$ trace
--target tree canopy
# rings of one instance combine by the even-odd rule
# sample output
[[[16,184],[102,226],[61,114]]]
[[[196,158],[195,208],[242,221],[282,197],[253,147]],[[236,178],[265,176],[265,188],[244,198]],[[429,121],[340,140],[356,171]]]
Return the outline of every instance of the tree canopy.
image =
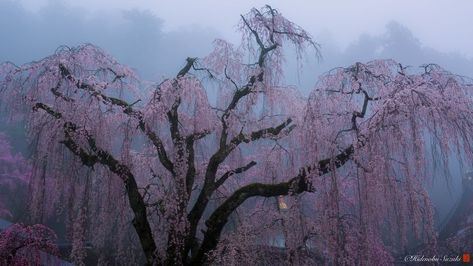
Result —
[[[1,106],[13,116],[26,119],[30,139],[34,145],[32,185],[32,211],[35,218],[56,214],[67,220],[73,245],[71,256],[77,264],[84,260],[86,241],[90,241],[101,254],[112,254],[122,263],[143,261],[150,265],[198,265],[215,262],[227,265],[260,261],[259,255],[283,250],[284,261],[292,264],[381,265],[393,263],[393,256],[402,253],[413,236],[434,249],[437,244],[431,202],[425,187],[435,169],[432,162],[445,166],[452,155],[471,161],[473,135],[471,85],[469,80],[451,73],[432,63],[417,68],[407,67],[391,60],[378,60],[335,69],[322,76],[308,97],[304,97],[299,90],[284,84],[284,51],[292,48],[300,60],[311,50],[318,54],[319,46],[308,33],[271,7],[266,6],[241,16],[238,28],[243,36],[239,46],[216,39],[213,51],[205,58],[187,58],[183,67],[175,76],[157,83],[142,80],[129,68],[119,63],[98,47],[88,44],[73,48],[61,47],[52,56],[20,66],[5,62],[0,67]],[[100,263],[111,258],[101,257]]]

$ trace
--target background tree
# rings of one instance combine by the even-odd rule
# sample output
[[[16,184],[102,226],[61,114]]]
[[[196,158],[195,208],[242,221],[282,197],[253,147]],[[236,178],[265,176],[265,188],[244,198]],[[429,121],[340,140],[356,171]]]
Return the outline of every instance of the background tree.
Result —
[[[29,226],[26,226],[22,224],[13,224],[5,230],[0,233],[0,262],[4,265],[20,266],[25,265],[42,265],[45,263],[52,265],[58,264],[57,257],[47,257],[45,252],[54,255],[58,255],[58,250],[56,246],[56,236],[52,230],[47,227],[38,224]]]
[[[309,97],[305,98],[295,89],[284,85],[283,50],[292,43],[300,60],[307,48],[319,49],[308,33],[282,16],[277,10],[267,6],[241,16],[239,27],[243,37],[240,47],[218,39],[212,52],[204,59],[187,58],[185,66],[173,77],[156,84],[143,82],[130,70],[93,45],[85,45],[75,48],[62,47],[52,56],[18,67],[9,63],[1,65],[3,107],[15,114],[25,114],[31,139],[35,145],[32,212],[36,218],[61,210],[67,218],[73,242],[72,258],[78,263],[85,257],[85,241],[90,240],[105,255],[107,247],[113,247],[121,263],[138,262],[143,253],[148,265],[198,265],[212,261],[232,264],[258,259],[255,245],[265,246],[282,237],[287,263],[306,263],[384,265],[394,262],[392,256],[407,247],[409,231],[435,249],[436,242],[430,199],[423,188],[430,175],[426,143],[435,143],[432,153],[439,164],[447,165],[451,152],[472,161],[472,105],[468,81],[431,64],[412,71],[393,61],[381,60],[333,70],[322,77]],[[277,198],[288,195],[287,210],[278,208]],[[142,253],[133,251],[134,244],[139,243]],[[135,231],[130,234],[130,223]]]
[[[31,164],[20,154],[15,154],[6,135],[0,132],[0,218],[6,219],[10,221],[17,221],[21,216],[25,214],[26,210],[28,184],[31,174]]]

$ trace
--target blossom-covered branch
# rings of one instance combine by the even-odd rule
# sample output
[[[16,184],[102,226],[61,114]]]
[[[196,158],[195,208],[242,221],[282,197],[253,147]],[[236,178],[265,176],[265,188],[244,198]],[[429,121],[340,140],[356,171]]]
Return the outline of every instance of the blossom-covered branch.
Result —
[[[156,247],[155,242],[149,222],[145,203],[142,196],[139,191],[135,178],[131,171],[126,165],[121,163],[117,160],[108,152],[103,150],[97,146],[94,138],[84,129],[79,129],[77,125],[71,122],[64,122],[64,132],[65,140],[61,141],[72,153],[79,157],[83,164],[89,167],[94,167],[95,164],[99,163],[104,166],[108,167],[108,169],[122,179],[125,185],[129,202],[134,214],[133,224],[139,237],[149,265],[151,265],[156,262],[160,263],[160,258],[157,258],[155,253]],[[62,114],[53,110],[52,108],[42,103],[35,103],[36,109],[43,109],[50,115],[57,119],[62,119]],[[89,146],[90,152],[81,147],[73,138],[78,134],[82,134],[86,139]]]

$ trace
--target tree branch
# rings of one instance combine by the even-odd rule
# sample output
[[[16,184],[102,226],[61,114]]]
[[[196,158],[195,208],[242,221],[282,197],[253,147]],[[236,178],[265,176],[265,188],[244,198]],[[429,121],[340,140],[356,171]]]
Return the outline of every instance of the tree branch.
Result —
[[[228,171],[218,179],[215,183],[215,187],[217,188],[221,186],[229,177],[235,174],[243,173],[244,172],[248,170],[257,164],[255,161],[251,161],[251,162],[244,166],[237,168],[233,170]]]
[[[206,254],[215,248],[219,240],[221,232],[228,220],[228,217],[244,202],[248,199],[255,196],[268,197],[273,197],[283,195],[288,195],[291,191],[295,194],[298,194],[308,190],[308,181],[304,179],[306,177],[299,175],[286,182],[275,184],[268,184],[254,183],[243,187],[234,192],[226,201],[215,210],[206,222],[207,229],[204,235],[203,241],[197,253],[192,259],[191,264],[196,265],[204,264],[207,261]]]
[[[278,43],[273,43],[268,47],[266,47],[258,33],[250,25],[243,15],[241,17],[243,21],[255,38],[260,48],[258,59],[257,63],[260,69],[258,73],[250,76],[247,84],[235,91],[231,101],[225,110],[221,117],[222,129],[220,137],[219,148],[211,157],[206,171],[203,186],[195,204],[189,213],[188,218],[191,228],[186,242],[185,255],[189,251],[192,243],[195,237],[198,222],[201,218],[211,196],[215,190],[216,186],[215,181],[217,171],[219,166],[231,152],[237,146],[242,142],[248,142],[268,136],[274,136],[279,134],[291,121],[290,119],[281,125],[274,128],[269,128],[254,132],[247,136],[241,134],[232,140],[230,144],[227,144],[228,136],[228,127],[227,120],[233,110],[234,110],[241,99],[252,92],[257,82],[263,82],[264,74],[263,68],[267,56],[270,51],[277,49]],[[293,129],[293,126],[290,126],[289,131]]]
[[[275,127],[267,128],[256,131],[249,134],[245,134],[241,133],[232,139],[230,143],[222,147],[210,158],[208,167],[207,168],[203,188],[198,198],[196,203],[189,214],[191,225],[196,224],[200,218],[208,202],[210,196],[216,188],[215,183],[216,172],[219,166],[236,147],[243,142],[248,143],[262,138],[275,137],[293,121],[289,117],[286,121]],[[288,130],[292,130],[293,127],[289,127]]]
[[[190,232],[186,244],[186,252],[188,252],[191,246],[191,243],[195,237],[196,229],[197,231],[198,222],[201,218],[208,203],[211,196],[217,187],[215,181],[217,171],[219,166],[236,147],[243,142],[247,143],[253,141],[263,138],[274,137],[280,134],[285,129],[290,130],[294,129],[294,125],[291,126],[292,121],[289,117],[286,121],[275,127],[267,128],[256,131],[249,134],[243,134],[241,133],[232,139],[230,143],[220,147],[218,151],[212,155],[207,168],[202,189],[193,207],[188,215],[188,219],[190,226]]]
[[[354,147],[355,146],[351,145],[350,146],[334,157],[330,158],[324,159],[318,162],[315,167],[308,167],[306,168],[309,174],[312,171],[317,170],[319,174],[323,175],[329,173],[333,169],[338,168],[342,166],[349,160],[351,156],[354,152]]]
[[[86,130],[82,130],[93,153],[88,152],[78,145],[73,139],[73,135],[77,134],[78,126],[71,122],[64,122],[64,130],[65,140],[61,142],[75,155],[80,159],[83,164],[89,167],[93,167],[97,162],[107,167],[112,172],[122,179],[125,185],[126,190],[129,202],[134,214],[133,225],[139,237],[141,245],[147,260],[147,265],[161,264],[160,258],[155,255],[156,246],[150,225],[147,216],[146,205],[140,193],[134,176],[126,165],[121,163],[117,160],[109,153],[96,146],[95,140]],[[61,119],[62,115],[58,112],[54,111],[51,107],[41,103],[36,103],[35,107],[42,109],[57,119]]]
[[[230,141],[230,145],[227,145],[227,149],[231,149],[232,150],[238,145],[242,143],[242,142],[247,143],[263,138],[269,138],[278,136],[281,132],[281,131],[287,127],[289,131],[293,131],[291,130],[296,126],[294,125],[289,126],[292,122],[292,118],[288,118],[286,121],[275,127],[272,127],[263,129],[247,134],[241,133],[235,137]]]
[[[207,229],[204,235],[203,241],[199,249],[191,261],[191,265],[200,265],[207,262],[206,254],[215,248],[219,240],[223,228],[227,222],[230,215],[244,202],[248,199],[256,196],[265,197],[272,197],[293,194],[300,194],[304,192],[313,192],[314,190],[308,176],[312,171],[317,170],[322,174],[327,173],[332,169],[341,167],[347,162],[354,151],[352,145],[341,153],[334,157],[325,159],[318,162],[315,167],[309,167],[301,168],[298,175],[290,179],[289,181],[276,184],[269,184],[255,183],[247,185],[238,189],[214,211],[206,222]]]
[[[177,80],[178,79],[186,75],[190,70],[193,66],[197,58],[190,58],[189,56],[186,60],[186,65],[180,70],[176,76]]]
[[[133,109],[133,104],[129,104],[123,100],[105,95],[101,92],[95,89],[92,85],[82,82],[78,81],[71,73],[63,64],[59,64],[59,66],[62,77],[68,80],[74,84],[78,89],[82,89],[87,91],[91,93],[91,95],[106,104],[119,106],[123,108],[124,113],[133,117],[138,120],[138,126],[143,133],[145,134],[155,147],[158,153],[158,157],[160,161],[166,169],[172,173],[174,173],[174,169],[173,164],[169,159],[163,143],[162,141],[155,133],[146,123],[144,120],[144,116],[142,112]]]

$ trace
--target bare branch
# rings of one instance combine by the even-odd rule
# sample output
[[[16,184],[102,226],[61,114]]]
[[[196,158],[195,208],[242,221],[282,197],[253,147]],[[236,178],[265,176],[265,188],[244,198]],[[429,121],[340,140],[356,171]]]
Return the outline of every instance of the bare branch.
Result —
[[[243,173],[244,172],[248,170],[257,164],[255,161],[251,161],[251,162],[244,166],[237,168],[233,170],[228,171],[219,178],[215,183],[215,187],[217,188],[221,186],[229,177],[234,175],[235,174]]]
[[[233,147],[238,145],[242,143],[242,142],[247,143],[264,138],[270,138],[277,137],[286,127],[288,131],[290,131],[296,126],[294,125],[289,125],[292,123],[292,119],[289,117],[286,121],[275,127],[273,127],[267,128],[252,132],[253,133],[247,134],[241,133],[232,139],[230,142],[231,145],[228,146],[228,149],[233,149]]]
[[[186,65],[180,70],[176,76],[177,80],[178,79],[185,76],[190,70],[197,58],[192,58],[188,57],[186,60]]]

